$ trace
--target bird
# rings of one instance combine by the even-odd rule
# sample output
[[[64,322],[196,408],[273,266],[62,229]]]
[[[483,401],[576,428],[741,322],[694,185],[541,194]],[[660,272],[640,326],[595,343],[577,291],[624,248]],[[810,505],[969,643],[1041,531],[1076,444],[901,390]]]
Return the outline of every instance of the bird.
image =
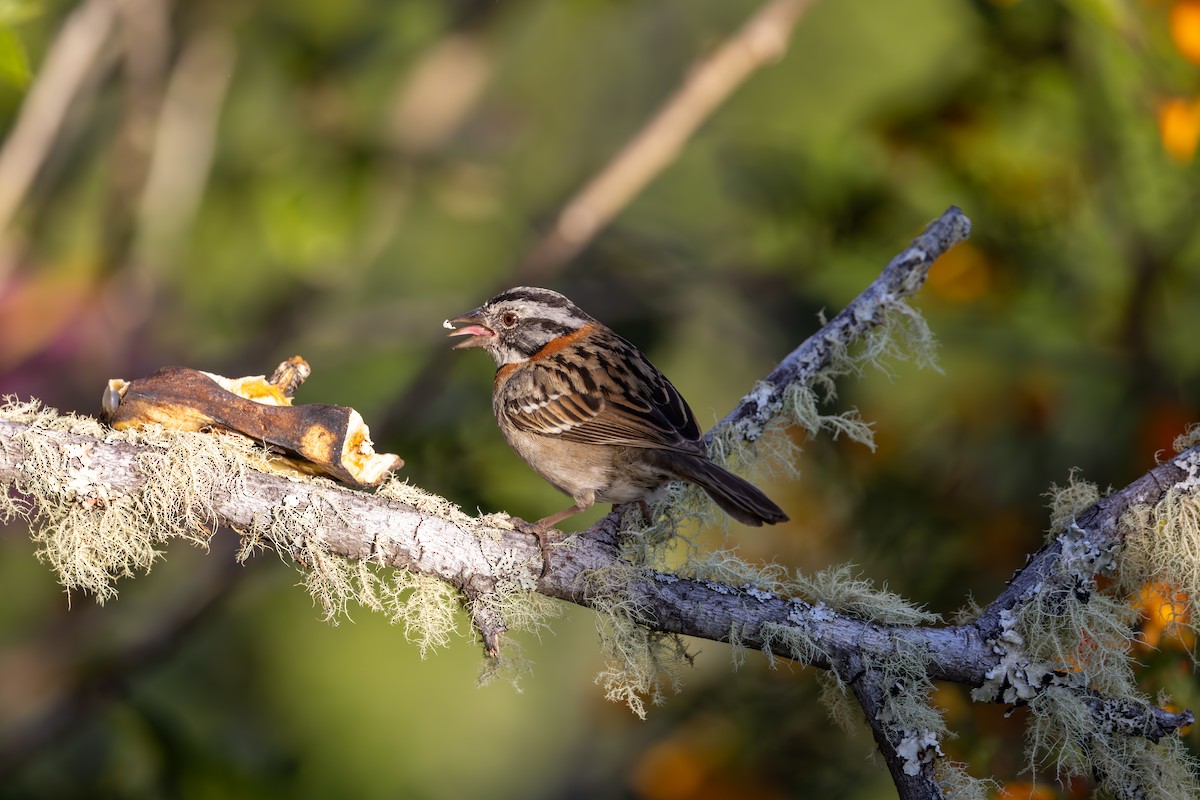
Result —
[[[699,485],[720,508],[742,524],[758,526],[788,521],[788,516],[757,487],[713,462],[707,454],[695,416],[675,386],[634,345],[585,312],[559,291],[522,285],[501,292],[478,307],[442,323],[452,337],[466,337],[452,349],[481,348],[491,355],[497,366],[493,386],[493,412],[500,431],[511,448],[533,470],[574,502],[570,507],[536,521],[525,529],[537,537],[543,558],[543,578],[551,566],[546,531],[599,502],[617,504],[654,501],[672,480]]]

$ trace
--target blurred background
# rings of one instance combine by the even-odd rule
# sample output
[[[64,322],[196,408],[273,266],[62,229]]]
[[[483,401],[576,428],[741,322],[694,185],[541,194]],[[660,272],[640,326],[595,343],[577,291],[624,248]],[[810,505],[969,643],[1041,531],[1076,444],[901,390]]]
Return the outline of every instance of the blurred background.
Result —
[[[1118,488],[1143,473],[1200,412],[1200,170],[1200,0],[815,2],[798,20],[785,56],[750,75],[575,258],[540,249],[563,207],[761,6],[744,0],[619,1],[113,0],[3,0],[0,12],[0,392],[94,415],[108,377],[137,378],[170,363],[231,375],[269,373],[282,358],[301,353],[315,369],[298,400],[352,405],[364,414],[379,450],[403,455],[407,478],[466,507],[540,518],[565,502],[505,448],[490,416],[491,361],[478,352],[451,353],[439,323],[514,283],[558,288],[642,347],[679,387],[707,428],[781,357],[861,290],[928,221],[956,203],[974,220],[973,238],[938,262],[917,301],[940,340],[943,374],[902,364],[841,382],[832,411],[856,407],[875,424],[878,451],[826,436],[804,443],[799,482],[765,482],[793,522],[771,529],[705,533],[699,544],[808,571],[851,561],[869,578],[948,616],[974,598],[985,604],[1044,537],[1046,491],[1079,467],[1082,478]],[[603,664],[590,611],[566,606],[549,635],[514,640],[534,666],[519,682],[475,687],[483,656],[468,635],[424,661],[399,629],[361,608],[337,626],[323,624],[292,567],[271,554],[234,566],[232,534],[221,533],[209,554],[179,544],[105,607],[61,591],[19,523],[0,529],[0,797],[885,798],[895,794],[866,734],[848,737],[826,720],[812,670],[784,665],[772,672],[753,652],[736,672],[727,646],[701,641],[684,689],[641,722],[592,683]],[[971,705],[964,689],[946,685],[935,696],[960,737],[945,746],[977,776],[996,776],[1009,798],[1087,797],[1086,780],[1061,787],[1023,772],[1022,713]],[[1163,635],[1153,587],[1146,587],[1139,674],[1148,692],[1170,691],[1181,706],[1200,707],[1185,643]]]

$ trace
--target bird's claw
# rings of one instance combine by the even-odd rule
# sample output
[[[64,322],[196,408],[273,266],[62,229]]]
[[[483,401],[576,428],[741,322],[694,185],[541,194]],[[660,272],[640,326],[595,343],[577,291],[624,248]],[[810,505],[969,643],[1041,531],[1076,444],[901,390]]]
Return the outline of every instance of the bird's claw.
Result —
[[[545,578],[551,567],[551,552],[550,548],[552,529],[547,529],[536,523],[531,523],[515,517],[512,520],[516,528],[522,532],[536,537],[543,562],[542,570],[539,575],[539,580]]]

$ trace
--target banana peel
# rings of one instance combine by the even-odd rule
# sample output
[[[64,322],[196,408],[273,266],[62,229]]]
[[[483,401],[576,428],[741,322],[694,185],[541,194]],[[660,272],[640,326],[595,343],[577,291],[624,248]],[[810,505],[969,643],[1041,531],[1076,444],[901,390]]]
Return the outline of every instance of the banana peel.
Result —
[[[101,419],[118,430],[157,424],[169,429],[199,431],[226,431],[249,437],[278,455],[271,463],[282,473],[325,474],[356,487],[378,486],[390,473],[405,464],[398,455],[374,452],[368,429],[360,414],[351,408],[327,404],[292,405],[292,394],[312,371],[304,359],[296,355],[281,364],[270,378],[260,375],[232,379],[185,367],[165,367],[146,377],[130,381],[110,379],[103,394]]]

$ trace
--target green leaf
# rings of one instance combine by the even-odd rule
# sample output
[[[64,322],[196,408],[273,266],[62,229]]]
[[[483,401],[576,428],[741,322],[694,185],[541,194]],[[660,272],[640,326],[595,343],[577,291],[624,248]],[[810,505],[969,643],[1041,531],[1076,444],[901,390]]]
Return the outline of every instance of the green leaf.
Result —
[[[29,64],[24,46],[19,38],[11,28],[0,27],[0,81],[23,89],[28,85],[31,75]]]
[[[0,29],[27,21],[41,14],[43,10],[41,2],[37,0],[0,0]]]

